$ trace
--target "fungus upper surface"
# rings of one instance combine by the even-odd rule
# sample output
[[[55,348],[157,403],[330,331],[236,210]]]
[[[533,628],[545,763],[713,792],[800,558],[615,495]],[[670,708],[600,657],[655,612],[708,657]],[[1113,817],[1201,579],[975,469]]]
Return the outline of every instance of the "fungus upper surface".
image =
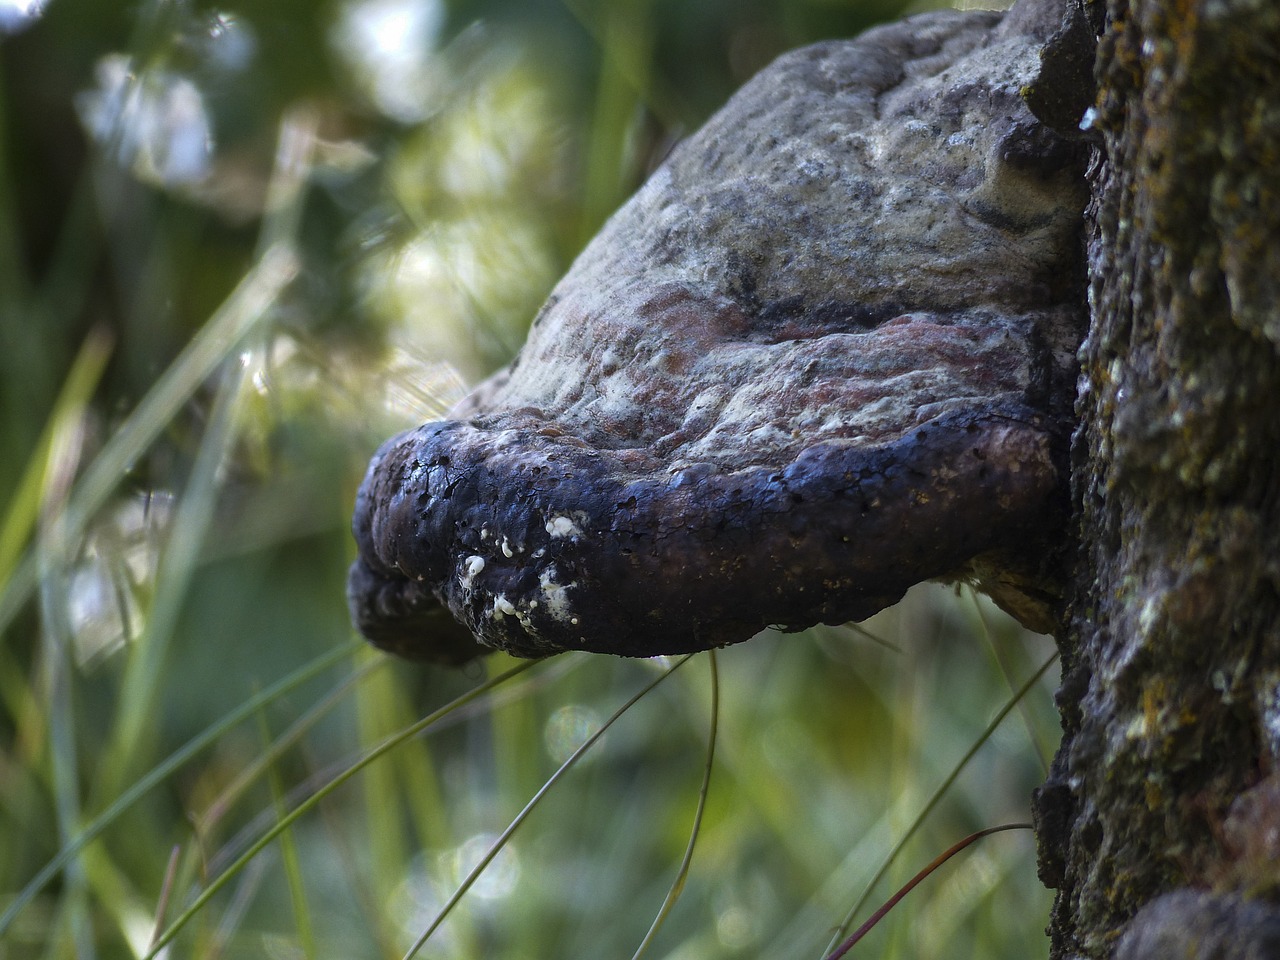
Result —
[[[687,140],[600,232],[552,293],[518,358],[440,421],[393,438],[375,455],[357,502],[350,602],[357,625],[377,644],[407,655],[458,661],[491,646],[529,657],[575,648],[642,656],[707,648],[746,639],[768,625],[789,629],[866,618],[922,579],[971,573],[1001,601],[1039,617],[1014,568],[1060,518],[1064,445],[1084,317],[1078,234],[1084,197],[1081,149],[1036,122],[1018,93],[1035,74],[1044,25],[1017,8],[1012,14],[939,12],[787,54],[751,81],[699,132]]]

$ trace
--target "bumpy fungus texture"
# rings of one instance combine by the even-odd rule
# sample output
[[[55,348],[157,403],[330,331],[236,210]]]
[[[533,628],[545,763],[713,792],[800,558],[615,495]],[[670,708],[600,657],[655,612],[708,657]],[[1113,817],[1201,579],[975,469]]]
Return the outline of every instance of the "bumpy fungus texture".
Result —
[[[1084,314],[1078,232],[1083,202],[1082,150],[1036,121],[1019,93],[1037,78],[1039,48],[1053,25],[1029,7],[1009,13],[935,13],[784,55],[742,89],[703,129],[684,143],[601,231],[550,296],[519,356],[450,415],[388,441],[374,458],[358,498],[354,527],[359,549],[348,593],[355,623],[375,644],[406,656],[459,662],[490,647],[532,657],[575,648],[637,657],[741,642],[770,624],[788,630],[865,618],[899,599],[911,584],[935,577],[969,577],[1035,627],[1048,622],[1036,566],[1061,519],[1063,451]]]

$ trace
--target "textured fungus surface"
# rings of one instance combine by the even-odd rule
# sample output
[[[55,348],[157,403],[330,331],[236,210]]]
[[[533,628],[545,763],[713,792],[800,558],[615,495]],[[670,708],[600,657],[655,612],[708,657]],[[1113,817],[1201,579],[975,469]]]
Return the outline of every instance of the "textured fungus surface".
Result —
[[[785,55],[749,83],[697,134],[685,141],[580,256],[540,313],[519,357],[442,421],[393,438],[374,457],[357,503],[350,601],[356,623],[375,643],[404,655],[456,661],[481,651],[470,640],[528,657],[577,648],[641,657],[743,641],[769,624],[791,629],[863,618],[896,601],[910,585],[934,577],[969,576],[1034,627],[1046,625],[1036,560],[1062,518],[1062,458],[1083,319],[1079,227],[1084,196],[1081,149],[1036,122],[1019,95],[1036,77],[1046,25],[1028,7],[1009,13],[934,13]]]

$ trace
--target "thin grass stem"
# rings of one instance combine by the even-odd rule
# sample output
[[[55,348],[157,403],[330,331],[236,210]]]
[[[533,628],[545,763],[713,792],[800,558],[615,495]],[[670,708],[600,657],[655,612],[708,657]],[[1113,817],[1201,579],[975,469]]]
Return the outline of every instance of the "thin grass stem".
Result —
[[[460,884],[433,921],[404,955],[403,960],[411,960],[440,926],[483,872],[506,845],[517,830],[552,788],[605,733],[610,727],[634,705],[689,660],[694,655],[688,654],[679,659],[622,705],[560,765],[503,831]]]
[[[155,917],[151,944],[163,929],[165,916],[167,912],[169,902],[175,883],[181,856],[181,847],[175,843],[171,850],[155,911]]]
[[[352,673],[346,676],[330,691],[312,705],[247,766],[226,786],[208,806],[205,811],[194,819],[194,829],[197,835],[206,836],[214,830],[222,818],[229,811],[236,799],[290,748],[295,745],[311,728],[350,693],[352,689],[376,669],[390,662],[383,656],[358,665]]]
[[[648,931],[633,955],[632,960],[640,960],[656,936],[683,891],[700,831],[708,797],[711,774],[713,768],[718,728],[720,691],[716,650],[708,651],[710,678],[711,701],[708,740],[702,780],[690,835],[676,877]]]
[[[901,656],[903,650],[900,646],[891,642],[866,628],[862,624],[854,622],[846,625],[847,629],[867,639],[876,645]]]
[[[176,919],[160,937],[142,960],[152,960],[198,912],[248,863],[294,822],[317,805],[322,800],[368,766],[398,746],[416,736],[456,709],[475,700],[489,691],[536,665],[540,661],[526,661],[481,684],[384,741],[303,801],[279,821],[214,879]]]
[[[1014,690],[1013,672],[1007,655],[1002,652],[1002,646],[997,643],[981,601],[978,591],[972,587],[967,587],[967,592],[981,628],[982,637],[1010,692]],[[1029,741],[1035,750],[1044,776],[1047,780],[1049,774],[1050,754],[1040,740],[1034,719],[1025,698],[1019,701],[1018,710]]]
[[[1020,822],[1000,825],[975,832],[953,845],[933,860],[916,874],[867,919],[860,927],[832,952],[824,960],[840,960],[899,902],[921,882],[954,856],[978,840],[993,834],[1015,830],[1033,830],[1032,824]]]
[[[1009,699],[996,714],[930,797],[907,829],[891,849],[861,894],[842,920],[824,951],[824,956],[829,955],[846,936],[854,918],[864,905],[875,887],[888,871],[902,851],[930,815],[970,761],[1022,698],[1037,684],[1058,657],[1055,651]]]
[[[302,873],[297,846],[292,829],[284,829],[279,836],[280,850],[300,948],[303,956],[309,960],[314,960],[317,956],[314,926],[308,906],[306,888]],[[278,820],[283,819],[287,814],[284,788],[275,762],[265,766],[274,809]],[[272,740],[266,717],[259,711],[259,721],[264,747],[271,748]]]
[[[353,642],[325,653],[249,699],[181,747],[135,782],[64,845],[57,855],[28,882],[0,915],[0,936],[4,935],[15,919],[34,897],[88,845],[135,803],[201,751],[270,702],[301,685],[348,656],[363,644]]]
[[[82,404],[54,422],[42,488],[36,554],[40,571],[39,603],[42,623],[40,641],[48,715],[50,774],[55,819],[62,843],[73,836],[81,816],[80,746],[76,728],[72,662],[72,633],[63,600],[69,593],[66,572],[70,542],[65,534],[65,505],[83,445],[84,409]],[[63,904],[76,956],[88,960],[97,956],[88,917],[88,875],[83,863],[76,863],[67,870]]]

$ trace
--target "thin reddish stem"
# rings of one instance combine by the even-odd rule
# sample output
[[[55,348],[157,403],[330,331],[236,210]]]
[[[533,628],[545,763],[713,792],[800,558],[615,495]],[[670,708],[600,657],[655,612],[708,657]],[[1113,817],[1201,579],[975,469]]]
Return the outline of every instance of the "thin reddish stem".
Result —
[[[1032,825],[1028,823],[1011,823],[988,828],[969,835],[946,850],[932,861],[895,893],[835,950],[827,956],[824,960],[839,960],[883,918],[894,906],[923,880],[953,856],[976,841],[991,834],[1018,829],[1032,830]]]

